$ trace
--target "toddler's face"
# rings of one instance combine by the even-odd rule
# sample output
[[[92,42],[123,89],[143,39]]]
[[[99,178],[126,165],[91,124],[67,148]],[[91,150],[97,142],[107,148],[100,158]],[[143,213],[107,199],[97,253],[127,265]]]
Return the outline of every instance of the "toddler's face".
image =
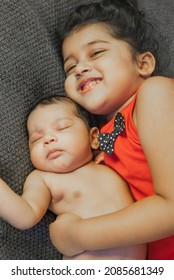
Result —
[[[85,108],[90,112],[97,114],[102,114],[106,115],[111,114],[120,108],[131,96],[137,87],[140,78],[139,71],[136,61],[133,60],[131,47],[127,42],[114,38],[106,25],[100,23],[87,25],[69,34],[65,39],[63,45],[64,68],[67,75],[65,85],[67,95]]]
[[[29,144],[31,160],[34,166],[38,169],[44,171],[63,173],[71,171],[83,165],[87,162],[91,160],[92,156],[90,134],[83,120],[77,116],[75,114],[73,106],[69,104],[59,103],[61,104],[51,104],[37,107],[29,116],[27,125],[28,129],[29,137]]]

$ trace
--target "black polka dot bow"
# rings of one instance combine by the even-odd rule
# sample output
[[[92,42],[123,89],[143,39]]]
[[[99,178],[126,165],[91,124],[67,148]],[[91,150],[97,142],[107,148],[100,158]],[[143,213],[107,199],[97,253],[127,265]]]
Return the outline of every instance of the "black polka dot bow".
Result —
[[[123,132],[125,128],[125,124],[124,117],[120,112],[118,112],[115,118],[114,125],[114,130],[110,133],[106,133],[98,134],[98,139],[100,147],[100,150],[110,155],[112,155],[112,154],[114,150],[114,144],[118,136],[119,135]]]

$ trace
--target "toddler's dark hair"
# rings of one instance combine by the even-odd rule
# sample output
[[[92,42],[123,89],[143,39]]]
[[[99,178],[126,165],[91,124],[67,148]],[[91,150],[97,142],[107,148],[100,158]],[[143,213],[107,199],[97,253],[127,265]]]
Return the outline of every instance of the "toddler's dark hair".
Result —
[[[156,60],[156,71],[158,68],[158,44],[154,36],[154,31],[152,25],[145,20],[144,13],[138,10],[137,4],[136,0],[102,0],[102,1],[89,4],[85,4],[77,7],[69,16],[65,25],[63,32],[60,37],[60,51],[61,51],[63,42],[66,37],[73,31],[81,26],[93,23],[105,23],[109,28],[112,36],[116,37],[115,38],[123,40],[129,43],[132,48],[133,59],[136,59],[136,55],[147,51],[151,52],[154,56]]]

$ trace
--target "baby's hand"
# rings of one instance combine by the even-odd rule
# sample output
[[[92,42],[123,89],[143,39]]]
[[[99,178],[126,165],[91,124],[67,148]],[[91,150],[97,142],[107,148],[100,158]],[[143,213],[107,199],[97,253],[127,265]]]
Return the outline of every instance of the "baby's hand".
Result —
[[[100,151],[101,152],[97,152],[99,153],[95,155],[95,159],[94,159],[97,164],[104,163],[104,152]]]
[[[49,228],[50,236],[50,238],[53,244],[57,249],[58,251],[67,256],[73,256],[83,252],[84,250],[79,246],[78,241],[78,225],[81,220],[82,219],[78,216],[71,214],[67,213],[61,215],[57,217],[56,221],[51,224]]]

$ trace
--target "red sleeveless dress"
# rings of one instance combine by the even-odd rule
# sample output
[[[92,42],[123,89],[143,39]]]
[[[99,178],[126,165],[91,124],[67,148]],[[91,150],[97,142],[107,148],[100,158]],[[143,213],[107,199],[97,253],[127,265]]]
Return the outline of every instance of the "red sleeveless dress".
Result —
[[[144,198],[151,195],[155,194],[152,182],[152,178],[150,172],[145,155],[141,146],[137,131],[132,118],[134,106],[136,101],[137,94],[136,92],[135,96],[129,104],[124,108],[120,112],[124,115],[125,121],[125,131],[121,133],[115,142],[114,147],[114,153],[110,156],[107,154],[104,155],[105,159],[105,164],[109,166],[122,176],[126,180],[130,187],[130,190],[133,196],[136,201]],[[165,260],[174,259],[174,236],[148,243],[148,260]],[[114,118],[101,128],[101,133],[109,133],[113,130],[114,126]]]

